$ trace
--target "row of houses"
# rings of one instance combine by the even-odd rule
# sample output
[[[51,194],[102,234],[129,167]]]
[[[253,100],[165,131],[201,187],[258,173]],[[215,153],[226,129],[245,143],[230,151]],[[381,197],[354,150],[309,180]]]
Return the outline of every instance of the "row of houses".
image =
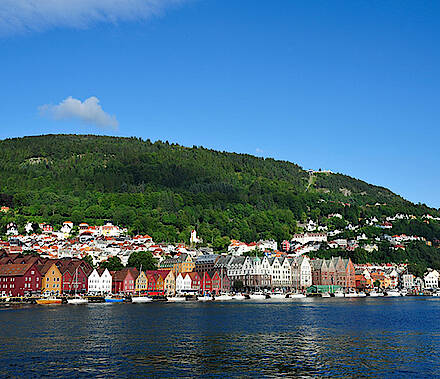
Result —
[[[355,271],[354,266],[350,259],[334,258],[328,261],[324,260],[311,260],[305,255],[293,258],[284,256],[267,257],[269,256],[260,257],[223,255],[209,254],[196,259],[183,270],[183,263],[192,258],[183,256],[163,262],[163,268],[173,270],[176,274],[183,273],[190,273],[194,270],[199,273],[220,272],[222,277],[226,277],[229,282],[236,285],[240,283],[247,288],[257,287],[262,288],[287,288],[305,289],[314,284],[336,284],[346,288],[355,288]]]
[[[0,252],[0,296],[25,296],[46,294],[51,295],[65,295],[77,293],[99,294],[120,293],[128,294],[141,293],[146,293],[150,295],[170,295],[175,293],[177,289],[181,291],[190,289],[197,292],[209,292],[218,293],[223,290],[230,291],[231,283],[228,277],[219,271],[214,270],[198,272],[181,272],[176,276],[172,269],[165,269],[141,271],[132,267],[110,272],[106,269],[94,269],[88,263],[78,259],[48,259],[33,255],[11,254],[4,252]]]

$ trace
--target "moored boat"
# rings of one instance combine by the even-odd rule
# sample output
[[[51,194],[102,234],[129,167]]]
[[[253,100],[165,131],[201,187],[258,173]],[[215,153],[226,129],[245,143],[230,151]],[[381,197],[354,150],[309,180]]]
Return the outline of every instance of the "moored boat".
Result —
[[[252,300],[265,300],[267,295],[260,291],[256,291],[256,292],[250,294],[249,297]]]
[[[349,291],[344,294],[344,297],[350,298],[359,297],[359,295],[355,290],[351,289]]]
[[[78,296],[75,296],[75,297],[67,299],[67,303],[70,304],[77,305],[84,304],[88,303],[88,300],[89,299]]]
[[[167,299],[168,302],[182,302],[186,301],[186,297],[182,296],[168,296]]]
[[[344,297],[344,295],[343,291],[339,290],[338,290],[334,292],[334,297],[336,297],[340,298]]]
[[[381,292],[379,292],[375,290],[373,290],[369,292],[368,295],[368,296],[373,297],[382,297],[385,295]]]
[[[131,298],[132,302],[133,303],[137,303],[135,304],[144,303],[148,303],[152,301],[152,298],[151,298],[147,296],[136,296]]]
[[[306,298],[306,295],[302,293],[298,292],[294,293],[292,293],[288,295],[289,297],[287,298],[292,299],[299,299]]]
[[[392,289],[385,292],[386,296],[391,297],[400,297],[401,295],[400,291],[396,289]]]
[[[269,294],[271,300],[272,299],[277,300],[281,300],[286,299],[286,294],[282,292],[273,292]]]
[[[62,299],[61,299],[54,297],[46,297],[44,298],[38,299],[37,298],[36,303],[42,305],[61,304],[62,303]]]
[[[233,300],[245,300],[246,298],[246,296],[240,293],[236,294],[235,294],[232,296]]]
[[[214,300],[213,299],[213,297],[209,295],[206,294],[202,296],[198,296],[197,299],[199,301],[205,302],[210,301]]]
[[[222,293],[216,296],[214,296],[214,300],[217,301],[228,301],[233,299],[234,298],[230,295],[225,293]]]
[[[105,302],[108,303],[120,303],[124,301],[123,297],[119,296],[106,296],[105,298]]]
[[[325,293],[321,293],[321,297],[324,298],[329,298],[332,296],[327,292],[323,292]]]

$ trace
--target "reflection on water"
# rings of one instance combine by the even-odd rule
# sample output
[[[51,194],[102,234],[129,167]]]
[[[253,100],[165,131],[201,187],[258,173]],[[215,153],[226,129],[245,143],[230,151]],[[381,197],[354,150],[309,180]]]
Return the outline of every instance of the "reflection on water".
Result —
[[[288,376],[413,377],[440,376],[440,329],[437,316],[440,310],[440,299],[398,298],[394,299],[309,299],[293,302],[265,303],[250,302],[211,304],[186,303],[182,304],[92,304],[81,306],[29,306],[17,308],[0,308],[0,358],[1,376],[32,376],[41,375],[73,377],[85,376],[127,376],[134,377],[169,376],[221,376],[225,377]]]

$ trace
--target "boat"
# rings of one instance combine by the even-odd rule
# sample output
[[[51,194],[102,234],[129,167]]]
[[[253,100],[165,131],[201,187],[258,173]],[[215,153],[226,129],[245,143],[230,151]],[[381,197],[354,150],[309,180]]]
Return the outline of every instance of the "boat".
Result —
[[[217,301],[228,301],[233,299],[234,298],[230,295],[225,293],[222,293],[216,296],[214,296],[214,300]]]
[[[358,293],[358,297],[366,297],[366,293],[363,291],[362,291]]]
[[[289,294],[289,299],[295,299],[306,298],[306,295],[302,293],[296,292],[297,293],[293,293]]]
[[[260,291],[256,291],[256,292],[250,294],[249,297],[252,300],[265,300],[267,295]]]
[[[168,302],[182,302],[186,301],[186,297],[182,296],[168,296],[167,299]]]
[[[338,290],[334,292],[334,297],[336,297],[340,298],[344,297],[344,295],[343,291],[339,290]]]
[[[408,292],[409,291],[405,288],[404,288],[399,292],[401,292],[401,296],[407,296]]]
[[[46,297],[39,299],[36,300],[36,303],[42,305],[59,304],[63,303],[62,302],[62,299],[54,297],[55,296],[48,296],[50,297]]]
[[[386,296],[391,297],[400,297],[401,295],[400,291],[399,291],[396,289],[392,289],[385,292]]]
[[[88,299],[80,296],[75,296],[75,297],[67,299],[67,303],[70,304],[77,305],[84,304],[88,303]]]
[[[371,291],[370,291],[368,295],[371,297],[382,297],[385,295],[381,292],[378,292],[375,290]]]
[[[327,292],[323,292],[325,293],[321,293],[321,297],[324,298],[329,298],[332,296]]]
[[[270,298],[270,299],[279,300],[286,299],[286,294],[285,294],[282,292],[274,292],[269,294]]]
[[[131,298],[132,302],[133,303],[137,304],[142,303],[148,303],[152,301],[152,298],[151,298],[147,296],[136,296]]]
[[[198,302],[199,301],[200,301],[204,302],[213,300],[212,296],[211,296],[207,294],[200,296],[197,297]]]
[[[120,296],[106,296],[105,298],[105,302],[108,303],[122,303],[124,299]]]
[[[349,289],[349,291],[344,294],[344,297],[350,298],[359,297],[358,293],[353,289]]]
[[[235,293],[232,297],[233,300],[245,300],[246,298],[246,296],[240,293],[236,294]]]
[[[76,279],[75,286],[75,290],[74,297],[72,298],[67,299],[67,303],[70,304],[77,305],[84,304],[88,303],[88,299],[84,298],[83,298],[77,294],[78,280],[78,271],[79,265],[75,271],[75,274],[72,282],[71,285],[72,287],[73,281],[75,281]]]

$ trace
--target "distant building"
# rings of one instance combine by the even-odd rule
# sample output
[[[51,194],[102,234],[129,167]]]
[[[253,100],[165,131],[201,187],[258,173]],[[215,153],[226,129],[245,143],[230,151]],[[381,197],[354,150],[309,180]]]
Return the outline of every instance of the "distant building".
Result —
[[[199,238],[198,239],[196,230],[192,230],[191,232],[190,241],[191,244],[196,244],[204,242]]]

